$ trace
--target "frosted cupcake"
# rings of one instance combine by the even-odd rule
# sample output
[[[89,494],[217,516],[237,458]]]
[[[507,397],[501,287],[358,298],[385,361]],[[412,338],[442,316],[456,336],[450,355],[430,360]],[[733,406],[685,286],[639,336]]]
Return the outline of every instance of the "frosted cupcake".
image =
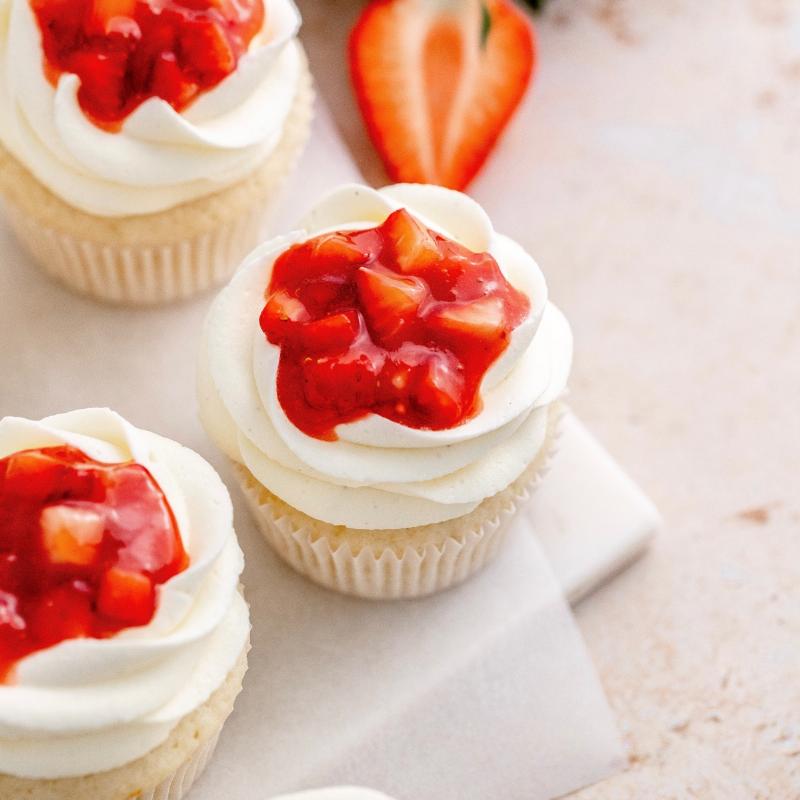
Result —
[[[547,299],[546,283],[534,260],[516,243],[495,232],[485,212],[466,195],[433,186],[397,185],[379,191],[347,185],[317,204],[297,231],[258,247],[213,304],[206,323],[199,375],[201,416],[208,433],[237,465],[242,485],[265,537],[285,560],[314,581],[340,591],[368,597],[411,597],[438,591],[466,578],[495,555],[511,517],[538,482],[552,448],[571,360],[572,340],[566,319]]]
[[[290,0],[0,0],[0,187],[13,228],[31,254],[49,274],[74,289],[103,300],[129,304],[161,303],[187,297],[224,281],[258,241],[265,213],[307,139],[313,95],[306,60],[296,36],[301,18]]]
[[[135,428],[109,410],[89,409],[50,417],[39,422],[9,417],[0,421],[0,797],[33,800],[130,800],[179,800],[205,766],[242,684],[249,640],[249,612],[238,590],[243,561],[233,529],[230,497],[214,470],[201,457],[173,442]]]

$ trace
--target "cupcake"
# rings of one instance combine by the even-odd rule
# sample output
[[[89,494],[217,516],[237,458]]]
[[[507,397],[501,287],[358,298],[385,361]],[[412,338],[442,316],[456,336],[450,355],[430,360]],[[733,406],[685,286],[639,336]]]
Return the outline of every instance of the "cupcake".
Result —
[[[0,797],[18,800],[179,800],[206,765],[243,682],[249,644],[249,613],[238,587],[244,561],[233,530],[230,496],[214,470],[197,454],[168,440],[134,427],[109,410],[89,408],[36,421],[8,417],[0,421]]]
[[[128,304],[157,304],[184,298],[225,281],[242,258],[258,243],[265,213],[301,151],[309,133],[312,99],[311,81],[304,52],[296,37],[301,20],[292,0],[3,0],[0,6],[0,191],[17,237],[47,273],[73,289],[106,301]]]
[[[515,241],[496,233],[482,208],[465,195],[439,187],[403,184],[376,191],[357,185],[344,186],[320,202],[294,232],[257,247],[213,304],[206,321],[199,372],[200,411],[206,431],[236,464],[238,477],[264,536],[287,562],[317,583],[346,593],[375,598],[413,597],[433,593],[465,579],[489,561],[497,551],[510,519],[539,481],[553,448],[572,352],[571,329],[562,314],[548,301],[546,283],[535,261]]]

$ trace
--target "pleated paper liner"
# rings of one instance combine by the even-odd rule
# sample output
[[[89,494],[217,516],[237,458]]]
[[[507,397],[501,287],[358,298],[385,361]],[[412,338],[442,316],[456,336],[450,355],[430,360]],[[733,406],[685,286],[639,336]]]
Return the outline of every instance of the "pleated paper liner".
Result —
[[[74,291],[105,302],[134,306],[164,304],[185,299],[226,282],[244,258],[260,241],[264,222],[288,174],[293,170],[309,137],[313,103],[311,77],[304,60],[303,76],[279,144],[252,175],[211,195],[153,214],[120,218],[97,217],[71,207],[47,190],[18,162],[0,147],[0,186],[9,220],[18,239],[47,274]]]
[[[545,441],[537,457],[519,478],[505,490],[485,500],[470,514],[442,523],[404,530],[386,531],[356,530],[320,522],[286,504],[262,486],[243,465],[234,465],[244,495],[262,534],[279,555],[297,571],[316,583],[341,593],[372,599],[394,599],[419,597],[439,592],[464,581],[491,561],[501,547],[510,523],[520,506],[527,502],[541,481],[556,450],[559,423],[565,409],[560,402],[549,407]]]

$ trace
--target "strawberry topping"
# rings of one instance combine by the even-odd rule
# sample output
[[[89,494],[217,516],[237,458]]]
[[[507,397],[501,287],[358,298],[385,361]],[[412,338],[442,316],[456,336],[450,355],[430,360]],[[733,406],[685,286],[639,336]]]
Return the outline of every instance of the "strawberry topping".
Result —
[[[46,74],[54,86],[63,72],[76,74],[81,80],[78,99],[83,111],[97,125],[109,130],[118,130],[125,118],[149,97],[160,97],[180,112],[202,93],[211,89],[235,70],[239,60],[264,24],[264,0],[30,0],[41,32]]]
[[[105,464],[93,460],[74,447],[62,446],[19,452],[0,460],[0,681],[8,679],[16,663],[25,656],[70,638],[108,638],[126,627],[145,625],[152,619],[156,608],[156,587],[187,567],[188,560],[168,501],[147,469],[137,463]]]
[[[336,440],[335,427],[373,413],[413,428],[438,430],[456,427],[480,411],[480,384],[487,370],[507,347],[511,333],[527,316],[531,306],[527,297],[509,284],[491,254],[475,252],[427,228],[402,208],[374,229],[326,234],[290,248],[275,263],[259,324],[270,342],[281,347],[277,384],[278,398],[290,421],[306,434],[325,440]]]

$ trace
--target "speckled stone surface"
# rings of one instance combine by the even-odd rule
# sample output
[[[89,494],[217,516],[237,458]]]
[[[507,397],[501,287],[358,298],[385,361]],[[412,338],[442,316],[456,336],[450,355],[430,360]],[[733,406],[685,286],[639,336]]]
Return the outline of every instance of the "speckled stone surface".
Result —
[[[582,800],[701,798],[705,800],[800,799],[800,167],[800,4],[795,0],[553,0],[538,24],[541,63],[534,91],[486,172],[472,188],[501,227],[525,240],[547,272],[552,294],[574,324],[577,348],[571,403],[584,421],[657,502],[667,526],[646,558],[580,606],[578,618],[629,746],[630,764],[626,773],[575,795]],[[377,183],[386,182],[361,130],[344,78],[342,32],[360,5],[342,0],[305,0],[306,31],[315,72],[366,175]]]

